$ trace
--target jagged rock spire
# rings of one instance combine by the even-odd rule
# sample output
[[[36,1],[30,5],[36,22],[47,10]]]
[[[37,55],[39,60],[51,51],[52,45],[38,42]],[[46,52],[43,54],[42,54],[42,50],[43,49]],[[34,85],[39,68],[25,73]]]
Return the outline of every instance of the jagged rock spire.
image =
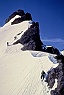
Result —
[[[31,14],[27,12],[26,14],[23,10],[18,10],[12,14],[6,19],[5,23],[9,22],[9,21],[17,15],[22,16],[19,18],[17,18],[10,24],[14,25],[12,24],[17,24],[23,21],[28,20],[32,20],[32,18]]]

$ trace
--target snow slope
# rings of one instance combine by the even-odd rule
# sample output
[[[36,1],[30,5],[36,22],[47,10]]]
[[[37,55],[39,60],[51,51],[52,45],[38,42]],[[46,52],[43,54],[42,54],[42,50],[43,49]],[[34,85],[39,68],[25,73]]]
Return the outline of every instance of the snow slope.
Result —
[[[41,73],[43,69],[46,72],[55,65],[49,60],[48,55],[40,57],[36,57],[36,58],[32,56],[31,55],[30,51],[24,51],[26,52],[20,51],[22,52],[10,53],[5,53],[1,59],[0,57],[1,62],[0,60],[0,95],[50,95],[49,88],[48,90],[47,85],[44,81],[42,84],[41,79]]]
[[[50,95],[50,89],[48,87],[46,82],[42,81],[41,77],[41,73],[43,69],[47,75],[47,72],[52,68],[56,68],[54,67],[58,66],[58,62],[57,64],[52,64],[54,63],[50,60],[49,55],[50,57],[49,53],[42,52],[38,51],[37,52],[35,51],[21,51],[22,44],[18,44],[14,46],[11,44],[21,37],[26,30],[31,26],[31,22],[33,21],[24,21],[18,24],[14,25],[12,25],[12,26],[8,23],[1,28],[0,29],[0,95]],[[10,42],[10,45],[12,46],[7,46],[6,42]],[[15,35],[17,38],[18,39],[14,39]],[[54,89],[57,85],[57,82],[54,87]],[[20,35],[19,36],[16,34],[20,33]],[[22,33],[20,32],[23,31]]]
[[[31,25],[32,21],[24,21],[18,24],[14,25],[10,25],[10,24],[14,19],[15,18],[19,17],[17,16],[15,16],[15,17],[11,19],[11,21],[10,21],[4,25],[4,26],[0,28],[0,46],[1,44],[0,51],[2,55],[2,52],[6,50],[7,46],[7,42],[11,43],[9,44],[11,45],[22,36],[27,29],[32,25],[32,23]],[[20,33],[20,35],[16,35],[19,33]],[[17,39],[14,39],[15,36]]]

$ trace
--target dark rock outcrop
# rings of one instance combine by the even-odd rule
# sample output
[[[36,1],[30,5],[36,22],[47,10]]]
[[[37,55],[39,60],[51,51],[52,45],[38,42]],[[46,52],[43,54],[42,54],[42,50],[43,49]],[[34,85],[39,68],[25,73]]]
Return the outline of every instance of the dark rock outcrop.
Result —
[[[12,23],[11,21],[11,25],[20,23],[25,20],[24,16],[20,18],[16,18]]]
[[[21,22],[27,20],[32,20],[31,14],[27,12],[26,15],[23,10],[19,10],[15,12],[11,15],[10,15],[8,19],[6,19],[5,23],[9,22],[9,21],[17,15],[22,16],[20,18],[16,18],[12,23],[11,21],[11,25],[20,23]]]
[[[49,47],[43,44],[42,49],[42,51],[47,52],[53,54],[55,54],[60,55],[60,53],[58,49],[52,46],[49,46]]]
[[[32,20],[31,14],[29,13],[24,14],[26,15],[20,16],[22,17],[15,19],[12,23],[11,21],[11,25],[20,23],[20,22],[28,20]]]
[[[54,68],[48,72],[48,75],[46,81],[47,82],[49,87],[52,88],[55,82],[55,79],[57,79],[57,88],[56,88],[53,90],[51,90],[51,95],[64,95],[64,56],[62,55],[57,55],[56,58],[59,63],[59,59],[60,61],[59,65],[55,68]]]
[[[25,15],[26,19],[24,20],[32,20],[31,14],[27,12]]]
[[[21,49],[23,50],[31,50],[42,51],[42,44],[43,44],[40,39],[39,30],[39,26],[38,22],[35,23],[34,21],[29,29],[28,27],[28,30],[26,30],[20,39],[14,43],[13,42],[14,45],[18,43],[22,43],[21,44],[25,46]]]
[[[54,54],[60,55],[60,53],[58,49],[52,46],[51,47],[47,47],[46,52]]]
[[[18,10],[12,14],[6,19],[5,23],[9,22],[9,21],[17,15],[21,16],[25,15],[24,11],[22,10]]]
[[[39,30],[39,26],[38,22],[35,23],[34,21],[33,23],[29,29],[27,30],[26,31],[23,36],[22,36],[20,40],[21,44],[25,45],[26,43],[27,47],[26,45],[26,50],[29,49],[27,50],[31,50],[42,51],[42,44],[43,44],[40,39]],[[30,49],[31,45],[33,47]]]

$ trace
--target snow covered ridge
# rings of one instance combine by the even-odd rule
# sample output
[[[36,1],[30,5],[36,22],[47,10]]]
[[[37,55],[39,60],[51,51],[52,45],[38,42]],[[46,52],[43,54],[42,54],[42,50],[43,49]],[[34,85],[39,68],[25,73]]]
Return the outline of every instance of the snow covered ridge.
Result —
[[[24,32],[22,33],[20,33],[24,35],[21,36],[20,34],[20,38],[18,39],[17,40],[14,44],[14,45],[18,43],[20,43],[24,45],[25,46],[21,49],[24,50],[33,50],[42,51],[54,54],[60,54],[59,50],[56,48],[52,46],[48,46],[44,47],[45,46],[41,40],[40,39],[39,27],[39,23],[37,22],[35,22],[31,20],[33,19],[32,18],[31,14],[27,12],[26,14],[23,10],[19,10],[15,12],[11,15],[9,17],[6,21],[6,24],[3,26],[10,25],[14,25],[19,24],[25,21],[32,21],[32,22],[31,23],[31,27],[29,22],[28,30],[27,28],[25,31],[21,30],[22,31]]]
[[[37,51],[42,51],[42,44],[44,44],[41,42],[41,40],[40,40],[40,35],[39,35],[39,25],[38,22],[35,23],[35,22],[32,22],[32,21],[24,21],[18,24],[18,25],[14,25],[14,26],[9,26],[9,23],[10,21],[7,24],[4,25],[4,28],[5,26],[9,26],[11,29],[13,31],[14,30],[14,31],[18,31],[19,30],[19,32],[16,33],[16,35],[13,35],[13,37],[14,39],[12,39],[10,40],[8,39],[8,41],[6,41],[7,42],[7,46],[17,45],[17,44],[20,44],[23,45],[23,47],[21,47],[21,50],[25,51],[25,50],[37,50]],[[17,30],[14,30],[15,29],[15,26],[16,26],[16,28]],[[17,29],[19,25],[19,29]],[[13,30],[12,27],[14,28]],[[26,25],[26,26],[25,26]],[[21,27],[21,28],[20,28]],[[25,28],[26,27],[26,28]],[[12,37],[11,37],[12,38]]]
[[[17,10],[19,11],[14,12],[8,19],[6,24],[1,28],[0,29],[0,95],[64,95],[63,92],[64,94],[64,56],[61,54],[60,54],[59,50],[54,47],[50,46],[48,46],[44,45],[42,41],[40,39],[39,23],[37,22],[32,21],[32,17],[28,15],[21,10]],[[22,20],[19,19],[23,18],[22,19]],[[15,24],[12,24],[13,23]]]
[[[15,45],[19,43],[24,46],[23,47],[23,49],[21,46],[21,50],[24,50],[22,51],[27,50],[35,50],[42,51],[42,44],[43,44],[40,39],[39,28],[39,23],[37,22],[32,21],[32,19],[31,14],[27,12],[28,13],[24,13],[24,11],[23,10],[19,10],[15,12],[10,16],[9,17],[7,20],[6,24],[3,26],[6,27],[7,26],[11,28],[13,27],[14,29],[15,26],[19,26],[21,27],[16,27],[16,28],[17,30],[21,30],[16,32],[18,33],[14,34],[17,35],[13,37],[15,38],[10,41],[9,39],[7,42],[7,46]],[[27,27],[27,28],[24,27],[28,26]],[[21,28],[19,29],[17,29],[17,28]],[[13,31],[12,28],[11,30]],[[17,31],[15,30],[13,30],[15,31]],[[22,24],[23,23],[25,24]],[[25,29],[22,29],[23,28]]]

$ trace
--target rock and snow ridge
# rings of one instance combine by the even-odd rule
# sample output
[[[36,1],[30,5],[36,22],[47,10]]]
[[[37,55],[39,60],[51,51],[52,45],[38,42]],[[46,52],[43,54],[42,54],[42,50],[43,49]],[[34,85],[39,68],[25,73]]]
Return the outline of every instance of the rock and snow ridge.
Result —
[[[19,17],[12,21],[14,22],[11,22],[12,26],[13,24],[17,24],[23,21],[28,20],[32,20],[31,14],[27,12],[28,13],[24,13],[24,11],[23,10],[19,10],[15,12],[8,17],[10,18],[7,18],[5,23],[7,23],[13,18],[17,15],[21,16]]]
[[[31,50],[42,51],[54,54],[60,54],[59,50],[56,48],[52,46],[45,46],[41,40],[40,41],[39,27],[39,23],[38,22],[34,22],[32,19],[32,18],[31,14],[27,12],[28,13],[24,13],[24,11],[23,10],[19,10],[15,12],[11,15],[10,15],[8,19],[6,19],[6,24],[4,25],[9,25],[9,24],[13,25],[26,21],[30,20],[31,21],[33,22],[31,22],[29,23],[29,25],[27,30],[20,34],[20,37],[21,38],[17,39],[16,43],[13,44],[15,44],[20,43],[24,45],[25,46],[21,49],[24,50]],[[24,35],[21,36],[22,33]],[[30,25],[30,23],[31,23],[31,26]]]
[[[0,94],[3,95],[63,95],[64,91],[63,89],[64,85],[64,76],[63,78],[64,72],[63,74],[64,70],[64,56],[61,55],[56,48],[50,46],[43,46],[45,45],[41,42],[39,32],[39,26],[38,22],[36,22],[32,21],[32,18],[30,13],[26,13],[26,15],[23,10],[19,10],[15,12],[7,19],[5,26],[4,24],[4,26],[0,28],[0,63]],[[54,54],[49,54],[52,53]]]

